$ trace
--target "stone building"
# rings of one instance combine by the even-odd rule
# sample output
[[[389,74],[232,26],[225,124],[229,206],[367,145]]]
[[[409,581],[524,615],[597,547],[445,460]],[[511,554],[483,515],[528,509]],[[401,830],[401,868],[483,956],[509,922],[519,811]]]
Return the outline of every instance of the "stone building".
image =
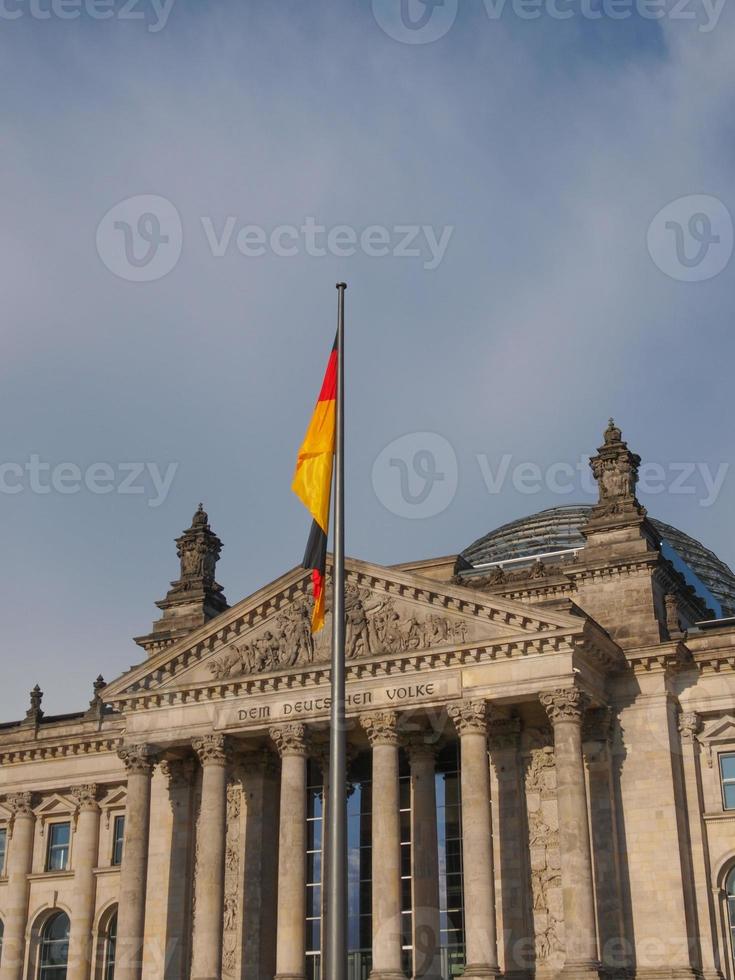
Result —
[[[491,532],[457,556],[388,567],[349,560],[347,607],[349,750],[349,936],[351,980],[504,975],[514,978],[735,978],[735,575],[710,552],[682,532],[649,518],[635,496],[639,461],[612,422],[591,465],[600,491],[596,505],[555,508]],[[230,607],[214,576],[221,545],[201,507],[177,544],[181,567],[150,633],[137,639],[144,659],[109,685],[98,679],[88,711],[45,717],[40,689],[34,689],[25,719],[0,726],[0,980],[138,980],[228,978],[300,980],[319,976],[323,893],[329,634],[310,635],[308,575],[299,567]]]

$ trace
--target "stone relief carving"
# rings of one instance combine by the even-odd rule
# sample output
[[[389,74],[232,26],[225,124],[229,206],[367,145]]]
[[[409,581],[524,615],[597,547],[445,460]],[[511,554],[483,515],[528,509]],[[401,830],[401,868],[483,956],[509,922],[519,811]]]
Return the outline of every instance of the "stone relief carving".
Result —
[[[368,589],[347,585],[345,599],[346,634],[345,645],[347,659],[422,650],[452,643],[464,643],[468,636],[468,624],[462,620],[410,608],[404,603],[397,604],[394,597],[375,593]],[[235,643],[207,664],[215,680],[221,680],[314,663],[327,663],[330,658],[331,630],[331,609],[327,608],[325,628],[313,637],[310,630],[311,600],[305,597],[298,600],[246,639]]]
[[[223,937],[222,978],[233,978],[237,976],[238,925],[240,908],[239,880],[240,875],[241,827],[242,787],[238,780],[233,779],[228,783],[227,794],[225,868],[224,893]]]
[[[537,958],[553,970],[561,969],[564,960],[563,914],[558,816],[556,797],[556,774],[553,747],[547,743],[551,733],[539,731],[529,732],[530,748],[526,756],[525,780],[529,835],[533,917]]]

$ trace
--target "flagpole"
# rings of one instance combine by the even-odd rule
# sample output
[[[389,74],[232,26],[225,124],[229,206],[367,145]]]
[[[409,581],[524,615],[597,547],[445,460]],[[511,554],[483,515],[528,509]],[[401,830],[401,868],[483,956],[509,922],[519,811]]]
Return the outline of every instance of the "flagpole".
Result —
[[[345,678],[344,519],[344,302],[346,283],[337,283],[338,297],[338,321],[335,459],[333,601],[329,773],[330,779],[328,809],[327,858],[327,915],[325,980],[347,980],[347,856],[346,767]]]

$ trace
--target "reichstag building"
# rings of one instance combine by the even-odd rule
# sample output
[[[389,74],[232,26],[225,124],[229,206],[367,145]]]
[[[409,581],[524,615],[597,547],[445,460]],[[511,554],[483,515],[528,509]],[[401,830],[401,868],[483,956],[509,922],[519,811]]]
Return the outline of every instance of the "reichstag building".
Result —
[[[458,555],[388,567],[350,559],[346,600],[349,743],[349,980],[452,977],[587,980],[735,980],[735,574],[701,543],[648,515],[637,499],[638,458],[612,421],[591,464],[599,493],[595,505],[556,507],[489,532]],[[109,684],[98,678],[88,710],[46,717],[40,689],[33,690],[25,718],[0,725],[0,980],[317,980],[321,974],[326,786],[328,782],[329,628],[311,638],[309,575],[299,567],[231,606],[215,576],[221,545],[201,507],[176,543],[181,568],[149,633],[137,638],[142,661]]]

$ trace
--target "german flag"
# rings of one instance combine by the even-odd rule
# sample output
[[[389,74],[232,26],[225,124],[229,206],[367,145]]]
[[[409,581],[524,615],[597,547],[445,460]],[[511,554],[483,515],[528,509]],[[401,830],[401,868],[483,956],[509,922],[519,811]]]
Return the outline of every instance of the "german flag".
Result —
[[[299,451],[292,485],[292,489],[308,509],[314,518],[306,549],[303,565],[312,571],[314,603],[312,615],[312,633],[318,632],[324,626],[324,585],[334,452],[335,447],[337,370],[337,338],[335,338],[321,389],[312,418]]]

